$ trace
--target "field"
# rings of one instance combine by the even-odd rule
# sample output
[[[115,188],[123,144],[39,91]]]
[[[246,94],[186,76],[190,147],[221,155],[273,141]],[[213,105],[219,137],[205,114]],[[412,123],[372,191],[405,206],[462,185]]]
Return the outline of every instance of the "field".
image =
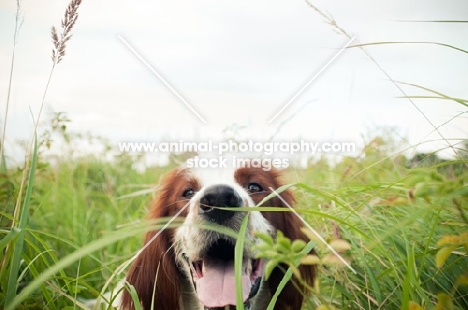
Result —
[[[321,304],[339,309],[464,309],[468,308],[467,271],[467,231],[468,189],[466,185],[468,175],[467,158],[454,161],[434,161],[435,156],[424,155],[415,163],[402,155],[390,156],[387,148],[395,142],[377,138],[369,142],[360,158],[345,158],[333,167],[325,159],[312,162],[307,170],[291,169],[286,173],[290,182],[296,182],[295,191],[299,201],[297,207],[301,214],[326,240],[344,239],[352,246],[343,253],[356,273],[327,256],[327,249],[318,242],[319,255],[323,261],[314,293],[303,309],[317,309]],[[24,169],[9,169],[1,175],[1,214],[2,238],[1,299],[5,300],[7,292],[13,295],[17,309],[54,309],[81,308],[80,300],[97,297],[108,280],[113,283],[124,275],[114,275],[117,268],[133,255],[141,245],[143,232],[149,228],[142,224],[147,204],[151,198],[155,183],[169,167],[149,169],[140,173],[131,167],[137,159],[122,155],[113,162],[102,160],[106,154],[73,159],[65,157],[52,164],[42,161],[40,156],[35,156],[29,179],[23,176]]]
[[[317,251],[319,276],[302,309],[468,309],[468,139],[459,136],[449,148],[455,156],[449,160],[441,158],[438,153],[410,153],[414,146],[409,146],[396,135],[382,128],[373,128],[373,134],[363,139],[363,146],[356,156],[332,158],[326,156],[310,158],[306,168],[289,167],[284,174],[295,192],[298,202],[295,209],[315,230],[345,258],[350,267],[338,260],[325,245],[311,237]],[[149,201],[157,194],[156,185],[162,174],[175,167],[191,154],[172,154],[168,166],[153,166],[142,170],[138,164],[145,160],[141,156],[115,152],[115,145],[103,138],[70,131],[66,114],[57,113],[45,123],[40,121],[44,99],[35,126],[35,139],[23,145],[28,155],[24,163],[14,163],[4,154],[5,135],[1,139],[0,167],[0,309],[88,309],[84,301],[96,298],[112,289],[125,275],[125,265],[141,246],[145,231],[162,227],[166,221],[148,224],[144,221]],[[64,21],[65,28],[52,31],[53,64],[43,98],[47,95],[54,69],[62,60],[75,22],[80,1],[72,1]],[[428,92],[434,97],[459,103],[463,110],[468,106],[468,100],[450,97],[416,85],[410,85]],[[100,151],[77,156],[75,140],[99,147]],[[53,147],[60,155],[52,158],[47,154]],[[286,260],[289,253],[278,251],[277,256]],[[452,46],[444,46],[462,53],[468,52]],[[347,32],[340,28],[339,33],[348,36]]]

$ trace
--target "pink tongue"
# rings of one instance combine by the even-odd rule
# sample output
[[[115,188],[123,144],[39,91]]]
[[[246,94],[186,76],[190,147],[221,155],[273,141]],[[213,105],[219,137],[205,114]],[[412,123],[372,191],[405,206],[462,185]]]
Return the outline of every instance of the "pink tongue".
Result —
[[[205,260],[204,265],[204,272],[203,277],[197,280],[196,285],[198,297],[201,302],[207,307],[211,308],[216,307],[223,307],[227,305],[236,305],[236,297],[235,280],[234,265],[234,261],[212,260]],[[251,285],[249,277],[243,273],[242,278],[243,301],[246,301],[250,292]],[[245,270],[245,264],[242,269]]]

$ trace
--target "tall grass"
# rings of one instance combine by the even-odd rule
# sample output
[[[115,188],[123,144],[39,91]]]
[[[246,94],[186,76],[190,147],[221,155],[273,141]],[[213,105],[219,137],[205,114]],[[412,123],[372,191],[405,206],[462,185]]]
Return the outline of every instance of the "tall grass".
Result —
[[[25,233],[29,220],[29,214],[31,194],[33,189],[34,179],[36,171],[37,157],[37,139],[34,139],[34,146],[32,159],[28,177],[28,185],[21,212],[19,218],[19,223],[9,234],[15,234],[15,245],[11,254],[11,260],[5,301],[6,305],[12,301],[16,293],[18,279],[18,275],[24,242]]]
[[[139,238],[149,227],[138,221],[144,217],[146,205],[149,197],[139,195],[124,199],[117,198],[132,193],[138,190],[151,188],[163,169],[154,169],[142,175],[131,168],[132,162],[128,157],[114,163],[106,163],[96,158],[89,157],[52,165],[40,163],[36,173],[34,189],[31,194],[29,212],[22,213],[29,217],[27,224],[23,229],[25,245],[21,248],[17,237],[8,242],[21,254],[21,265],[17,277],[9,276],[7,272],[13,273],[13,267],[7,262],[0,272],[1,282],[0,300],[4,300],[6,290],[11,287],[18,299],[25,299],[22,303],[25,307],[35,305],[41,308],[59,309],[76,304],[78,295],[84,299],[99,296],[99,290],[120,264],[130,257],[139,246]],[[14,170],[9,179],[14,188],[14,193],[18,193],[21,175],[14,176]],[[8,211],[1,211],[0,216],[3,227],[13,220]],[[28,286],[39,284],[39,290],[29,291]],[[2,203],[8,203],[9,196],[1,196]],[[3,228],[2,233],[6,238],[8,231]],[[18,230],[16,226],[9,234],[13,234]],[[20,295],[25,291],[32,295]],[[6,261],[10,262],[10,257],[6,256]],[[132,239],[135,234],[139,236]]]
[[[418,305],[425,309],[435,309],[439,299],[449,300],[457,310],[468,307],[468,289],[463,285],[466,274],[466,252],[461,234],[468,230],[466,219],[468,204],[466,159],[436,163],[423,167],[409,168],[411,162],[403,156],[390,156],[386,147],[392,142],[381,138],[366,145],[366,157],[346,158],[336,165],[332,165],[323,160],[312,162],[308,170],[290,170],[290,179],[301,180],[294,188],[299,197],[298,212],[329,242],[335,239],[346,239],[351,245],[351,249],[343,254],[357,272],[355,274],[338,262],[323,264],[313,296],[303,309],[315,309],[321,305],[341,309],[407,309]],[[115,270],[135,253],[141,245],[142,234],[150,228],[139,220],[145,217],[145,208],[152,195],[131,195],[136,192],[150,188],[169,167],[150,169],[143,173],[133,170],[134,159],[124,156],[112,163],[91,156],[77,159],[65,159],[54,165],[45,163],[38,157],[34,188],[31,192],[28,222],[24,228],[24,243],[16,283],[11,284],[12,266],[7,264],[1,271],[1,297],[12,286],[17,289],[13,302],[17,307],[59,309],[69,307],[86,308],[81,299],[99,297],[107,279],[114,277],[113,283],[124,275],[115,276]],[[4,243],[19,249],[17,230],[3,229]],[[11,169],[8,180],[17,194],[22,175]],[[451,250],[444,262],[437,261],[438,252],[449,245]],[[11,214],[4,211],[0,214],[3,228],[12,220]],[[319,257],[323,260],[328,254],[326,248],[317,245]],[[437,245],[446,236],[453,236],[450,244]],[[1,195],[2,203],[8,204],[9,197]],[[154,223],[153,229],[164,223]]]
[[[332,238],[335,222],[339,223],[340,236],[351,243],[352,249],[348,254],[357,273],[352,273],[343,266],[322,268],[321,292],[330,299],[329,304],[339,309],[349,308],[356,309],[407,309],[412,305],[419,305],[425,309],[433,309],[437,303],[437,295],[444,292],[459,310],[468,307],[468,287],[457,286],[457,282],[466,277],[466,241],[459,240],[453,249],[453,254],[446,263],[437,262],[438,241],[445,236],[459,236],[468,229],[468,223],[465,217],[468,210],[468,203],[466,186],[467,180],[466,159],[458,163],[461,170],[459,174],[447,176],[438,172],[438,166],[412,170],[389,157],[378,165],[363,172],[362,168],[372,165],[377,158],[368,157],[360,160],[353,159],[351,174],[342,180],[343,164],[329,172],[331,179],[312,181],[313,187],[306,190],[307,203],[317,206],[304,212],[313,227],[321,227],[323,234],[328,235]],[[452,163],[445,163],[439,168],[447,168]],[[324,169],[323,165],[311,168]],[[338,184],[332,180],[341,179]],[[438,309],[444,309],[439,302]],[[368,156],[376,155],[373,151]]]

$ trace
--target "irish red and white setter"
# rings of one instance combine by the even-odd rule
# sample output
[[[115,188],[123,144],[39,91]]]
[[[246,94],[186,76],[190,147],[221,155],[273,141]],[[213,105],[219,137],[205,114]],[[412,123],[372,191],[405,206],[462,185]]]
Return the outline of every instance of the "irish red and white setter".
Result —
[[[263,212],[255,211],[247,212],[223,210],[216,207],[254,207],[274,190],[282,185],[279,171],[248,167],[228,170],[178,168],[170,172],[161,180],[157,195],[150,207],[148,219],[170,218],[178,214],[185,219],[182,225],[176,228],[148,232],[145,239],[145,247],[134,261],[125,280],[134,287],[143,309],[176,310],[236,309],[236,290],[234,270],[234,249],[236,241],[233,237],[205,228],[210,224],[223,225],[238,232],[243,218],[248,214],[248,226],[246,238],[253,242],[245,242],[243,253],[242,291],[245,310],[265,310],[283,277],[286,267],[281,265],[275,269],[269,278],[265,281],[263,269],[266,263],[263,259],[257,259],[250,245],[256,243],[255,231],[268,233],[275,237],[275,231],[280,230],[289,238],[307,240],[300,228],[302,224],[299,218],[291,212]],[[300,310],[307,290],[300,282],[293,278],[283,289],[276,302],[275,310]],[[300,266],[301,279],[311,286],[316,272],[314,266]],[[131,296],[126,289],[122,294],[121,309],[130,310],[136,309]],[[277,197],[273,197],[261,206],[287,207],[285,203]],[[295,201],[291,191],[287,190],[279,194],[287,204],[292,205]]]

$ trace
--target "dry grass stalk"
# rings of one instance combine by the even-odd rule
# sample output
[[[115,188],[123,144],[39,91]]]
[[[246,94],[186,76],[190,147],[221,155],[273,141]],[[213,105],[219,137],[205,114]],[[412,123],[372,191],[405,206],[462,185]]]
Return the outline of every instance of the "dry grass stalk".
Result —
[[[52,53],[52,59],[54,64],[58,64],[64,58],[66,48],[66,44],[70,39],[72,35],[71,32],[76,21],[78,17],[78,9],[82,1],[83,0],[72,0],[69,4],[67,8],[63,19],[61,24],[62,32],[59,37],[56,27],[52,27],[51,31],[52,39],[54,47]]]

